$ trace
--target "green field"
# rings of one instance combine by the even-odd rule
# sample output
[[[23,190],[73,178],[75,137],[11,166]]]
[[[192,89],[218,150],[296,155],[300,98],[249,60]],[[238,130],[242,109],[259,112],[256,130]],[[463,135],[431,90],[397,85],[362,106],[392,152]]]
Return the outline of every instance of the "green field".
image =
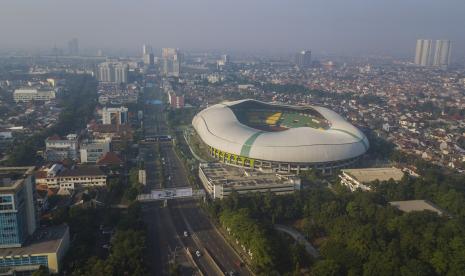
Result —
[[[231,107],[237,118],[241,123],[250,127],[266,131],[281,131],[292,128],[307,127],[318,129],[326,129],[329,127],[329,123],[316,111],[310,108],[295,109],[290,107],[279,107],[253,102],[249,102],[243,105],[239,104]]]

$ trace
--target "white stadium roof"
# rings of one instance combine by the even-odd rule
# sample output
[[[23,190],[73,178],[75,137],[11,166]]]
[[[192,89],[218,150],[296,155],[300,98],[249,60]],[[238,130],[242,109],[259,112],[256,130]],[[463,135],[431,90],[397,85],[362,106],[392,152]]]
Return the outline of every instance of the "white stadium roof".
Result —
[[[194,118],[192,124],[203,142],[212,147],[228,153],[256,159],[279,162],[300,163],[324,163],[350,159],[364,154],[369,146],[368,140],[363,133],[332,110],[323,107],[313,106],[305,106],[316,111],[329,122],[329,128],[321,129],[309,127],[299,127],[291,128],[281,131],[265,131],[253,128],[239,122],[231,107],[246,102],[254,102],[258,104],[278,107],[301,108],[276,104],[270,104],[248,99],[237,101],[220,103],[207,108],[198,113]]]

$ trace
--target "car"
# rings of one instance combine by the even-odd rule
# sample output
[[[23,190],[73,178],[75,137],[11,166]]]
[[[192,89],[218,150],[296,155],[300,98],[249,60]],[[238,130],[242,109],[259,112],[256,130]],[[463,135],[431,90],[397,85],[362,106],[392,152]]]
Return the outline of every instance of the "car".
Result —
[[[230,271],[228,272],[224,275],[230,276],[234,276],[238,275],[238,273],[234,271]]]
[[[184,237],[188,237],[188,232],[186,231],[183,232]]]
[[[111,247],[111,245],[109,244],[105,244],[101,247],[105,249],[110,249]]]
[[[198,249],[195,253],[197,257],[201,257],[201,253]]]

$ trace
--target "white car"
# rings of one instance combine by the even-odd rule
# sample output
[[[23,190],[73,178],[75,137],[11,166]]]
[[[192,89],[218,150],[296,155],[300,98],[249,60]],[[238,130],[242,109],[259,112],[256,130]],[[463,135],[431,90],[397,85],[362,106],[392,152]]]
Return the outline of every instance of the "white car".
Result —
[[[183,235],[185,236],[183,237],[188,237],[188,232],[186,231],[184,231]]]
[[[201,257],[201,254],[199,250],[198,249],[195,253],[197,257]]]

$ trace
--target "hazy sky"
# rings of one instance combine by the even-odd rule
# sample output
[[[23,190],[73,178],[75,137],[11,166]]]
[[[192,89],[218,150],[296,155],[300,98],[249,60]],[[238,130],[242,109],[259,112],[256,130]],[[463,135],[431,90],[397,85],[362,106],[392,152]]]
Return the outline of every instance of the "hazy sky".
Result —
[[[54,0],[0,0],[0,48],[19,47],[23,48],[64,46],[69,39],[77,36],[81,47],[110,48],[135,48],[147,41],[157,48],[166,47],[213,49],[262,50],[285,51],[306,48],[319,52],[351,54],[368,53],[413,53],[416,38],[449,39],[453,41],[453,53],[463,56],[465,51],[465,0],[163,0],[78,0],[74,1]]]

